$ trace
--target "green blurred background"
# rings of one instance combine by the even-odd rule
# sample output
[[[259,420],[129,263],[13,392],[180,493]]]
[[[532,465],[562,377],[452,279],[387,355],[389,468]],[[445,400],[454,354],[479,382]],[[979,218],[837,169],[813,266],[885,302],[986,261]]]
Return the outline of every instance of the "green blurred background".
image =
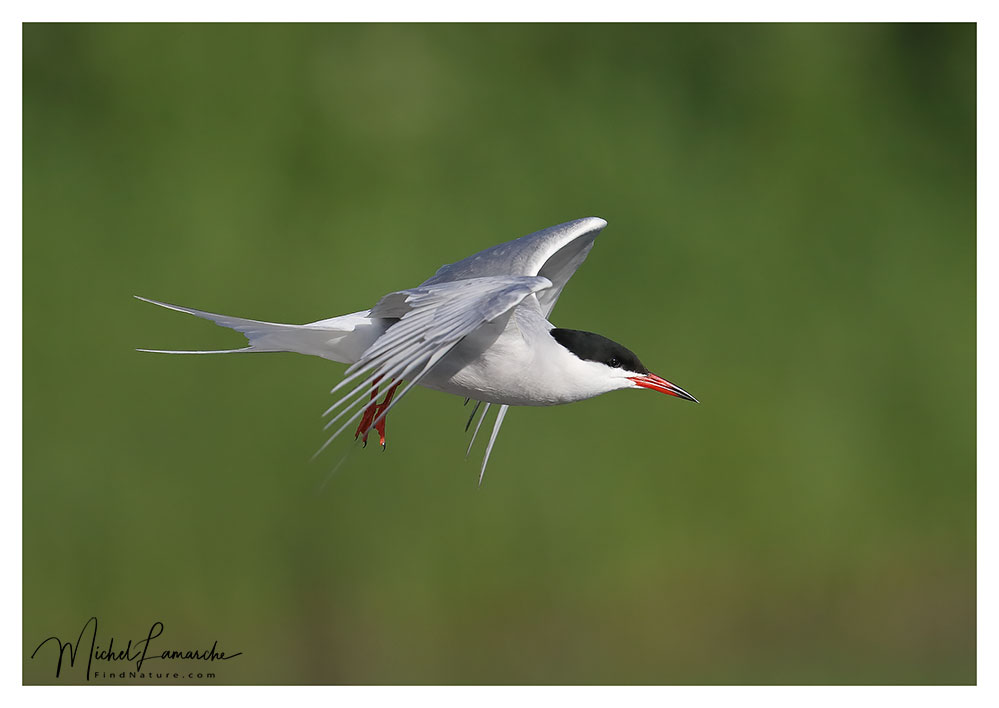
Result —
[[[73,640],[90,615],[100,617],[99,645],[142,639],[155,619],[167,628],[156,649],[210,646],[244,655],[212,667],[219,683],[964,683],[975,682],[975,27],[971,25],[311,25],[24,26],[24,281],[23,678],[26,683],[54,682],[54,649],[27,657],[50,634]],[[350,446],[345,439],[310,465],[341,365],[302,356],[168,357],[135,353],[134,347],[199,348],[242,346],[237,334],[136,301],[134,293],[227,314],[298,323],[363,309],[389,290],[417,285],[441,264],[550,225],[591,214],[610,222],[552,316],[557,325],[603,333],[634,349],[649,367],[700,397],[701,406],[647,393],[622,392],[559,408],[512,409],[480,490],[477,452],[463,462],[466,410],[457,398],[418,389],[391,416],[388,451],[356,449],[324,487],[323,480]],[[83,681],[76,669],[59,682]]]

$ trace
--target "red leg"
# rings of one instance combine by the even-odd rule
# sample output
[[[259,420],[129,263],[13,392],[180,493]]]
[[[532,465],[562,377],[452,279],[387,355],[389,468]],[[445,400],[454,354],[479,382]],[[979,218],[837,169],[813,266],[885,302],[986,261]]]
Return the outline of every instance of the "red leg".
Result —
[[[372,402],[367,406],[355,432],[355,440],[363,433],[362,443],[366,448],[367,440],[367,436],[373,420],[378,412],[378,406],[375,400],[378,395],[378,387],[376,386],[372,389],[371,398]]]
[[[386,411],[396,390],[401,382],[397,382],[390,387],[387,392],[384,401],[377,406],[374,416],[376,418]],[[379,434],[381,447],[384,449],[386,444],[385,427],[387,416],[384,416],[375,422],[375,428]]]

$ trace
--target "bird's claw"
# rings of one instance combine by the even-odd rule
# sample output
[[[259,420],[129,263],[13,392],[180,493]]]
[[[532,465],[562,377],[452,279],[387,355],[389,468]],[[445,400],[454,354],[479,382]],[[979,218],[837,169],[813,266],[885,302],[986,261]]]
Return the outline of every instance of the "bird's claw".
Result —
[[[385,426],[386,422],[386,417],[382,416],[375,424],[374,426],[379,435],[379,441],[383,451],[386,446]],[[382,403],[376,411],[375,416],[376,419],[382,414],[387,407],[387,403]]]
[[[366,448],[368,435],[373,427],[379,433],[379,440],[382,450],[386,450],[386,437],[385,433],[386,421],[385,413],[399,384],[395,383],[387,392],[385,398],[381,403],[377,403],[378,388],[374,387],[371,396],[372,401],[365,410],[355,433],[355,440],[361,436],[362,446]]]

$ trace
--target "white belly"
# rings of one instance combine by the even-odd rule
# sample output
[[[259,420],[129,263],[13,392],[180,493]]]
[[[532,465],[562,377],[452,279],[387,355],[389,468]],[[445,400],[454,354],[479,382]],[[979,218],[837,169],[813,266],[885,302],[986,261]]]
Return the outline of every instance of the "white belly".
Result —
[[[516,308],[512,316],[484,326],[458,344],[419,384],[428,388],[489,403],[524,406],[551,406],[580,400],[602,392],[565,386],[566,376],[572,374],[566,370],[566,360],[573,358],[547,334],[553,326],[538,313],[526,308]]]
[[[581,400],[606,392],[607,387],[592,388],[585,371],[577,369],[583,364],[548,335],[553,325],[534,309],[520,306],[492,323],[486,323],[465,338],[417,384],[426,388],[489,403],[522,406],[550,406]],[[342,326],[349,317],[351,330],[336,341],[336,347],[321,355],[333,360],[353,363],[387,328],[385,320],[369,319],[366,312],[313,324],[333,323]]]

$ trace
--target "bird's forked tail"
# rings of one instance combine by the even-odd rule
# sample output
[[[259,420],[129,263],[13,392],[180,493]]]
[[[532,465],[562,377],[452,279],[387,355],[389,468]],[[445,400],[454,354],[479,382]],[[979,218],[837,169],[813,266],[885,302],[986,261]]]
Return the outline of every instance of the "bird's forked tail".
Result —
[[[207,350],[180,350],[140,349],[136,351],[173,354],[210,354],[260,352],[292,352],[318,356],[343,363],[353,363],[366,346],[368,337],[361,330],[369,329],[373,323],[365,311],[304,325],[273,323],[216,314],[166,303],[135,295],[139,300],[211,321],[221,326],[236,330],[245,335],[249,346],[233,349]]]

